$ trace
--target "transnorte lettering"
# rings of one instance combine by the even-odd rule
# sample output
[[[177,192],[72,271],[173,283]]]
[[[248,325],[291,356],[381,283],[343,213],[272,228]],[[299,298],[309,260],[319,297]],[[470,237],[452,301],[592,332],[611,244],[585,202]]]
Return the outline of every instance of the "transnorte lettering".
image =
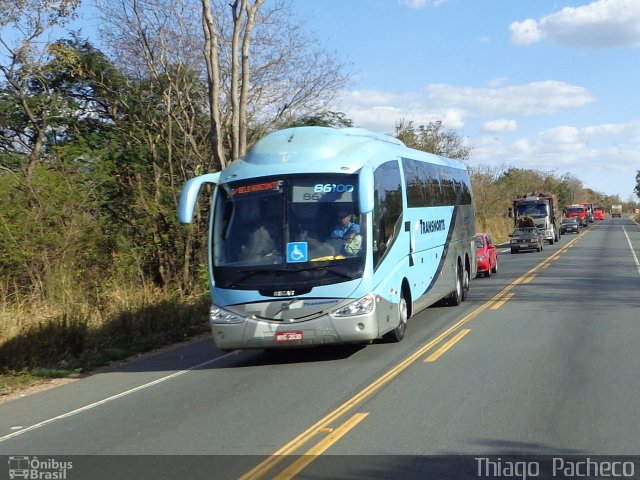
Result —
[[[439,231],[445,231],[446,224],[444,219],[440,219],[438,220],[432,220],[428,221],[420,220],[420,230],[422,234],[432,233]]]

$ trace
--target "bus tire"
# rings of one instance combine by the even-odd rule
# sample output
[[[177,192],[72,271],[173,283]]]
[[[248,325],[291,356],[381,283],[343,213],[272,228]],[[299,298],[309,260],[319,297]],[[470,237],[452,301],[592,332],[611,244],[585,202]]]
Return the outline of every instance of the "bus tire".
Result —
[[[383,339],[389,342],[394,343],[400,342],[404,337],[406,332],[406,328],[408,317],[408,313],[407,302],[405,298],[405,294],[402,293],[398,304],[399,322],[398,326],[394,329],[386,333],[383,337]]]
[[[455,285],[455,290],[449,295],[447,303],[452,306],[457,306],[461,304],[463,300],[464,291],[463,280],[463,276],[460,265],[456,266],[456,271],[455,278],[456,276]]]
[[[465,301],[467,299],[470,286],[470,273],[468,269],[464,267],[463,271],[462,288],[462,301]]]

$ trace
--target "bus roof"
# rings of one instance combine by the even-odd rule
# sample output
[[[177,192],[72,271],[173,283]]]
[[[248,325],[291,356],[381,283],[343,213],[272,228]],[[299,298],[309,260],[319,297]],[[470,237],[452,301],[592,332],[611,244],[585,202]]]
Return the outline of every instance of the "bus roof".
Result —
[[[381,163],[401,157],[410,158],[462,169],[467,168],[460,162],[417,150],[411,149],[398,139],[361,128],[295,127],[274,132],[264,137],[244,156],[234,161],[222,172],[220,180],[222,183],[232,180],[270,175],[323,172],[328,173],[354,173],[361,169],[367,162],[372,162],[374,168]]]

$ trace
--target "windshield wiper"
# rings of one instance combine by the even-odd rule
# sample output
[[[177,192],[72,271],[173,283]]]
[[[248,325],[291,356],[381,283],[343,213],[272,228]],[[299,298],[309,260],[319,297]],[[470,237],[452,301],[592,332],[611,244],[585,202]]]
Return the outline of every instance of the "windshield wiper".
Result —
[[[232,288],[237,286],[244,281],[256,275],[263,273],[267,273],[277,277],[288,274],[294,274],[299,272],[314,271],[322,270],[343,278],[350,280],[358,278],[358,275],[351,275],[338,270],[329,266],[317,266],[315,267],[311,267],[299,269],[255,269],[242,271],[240,276],[225,286],[225,288]]]
[[[311,267],[293,270],[289,270],[292,272],[299,272],[312,271],[323,270],[338,276],[352,280],[358,277],[343,272],[329,266],[318,266],[316,267]]]
[[[259,269],[243,270],[238,273],[242,274],[232,282],[228,284],[227,288],[234,287],[246,280],[258,274],[265,273],[270,274],[277,277],[299,271],[299,270],[284,269],[278,268],[276,269]]]
[[[236,286],[243,281],[247,279],[260,273],[268,272],[272,270],[258,269],[254,269],[252,270],[244,270],[239,273],[243,274],[238,278],[237,278],[232,282],[228,284],[227,288],[233,287]]]

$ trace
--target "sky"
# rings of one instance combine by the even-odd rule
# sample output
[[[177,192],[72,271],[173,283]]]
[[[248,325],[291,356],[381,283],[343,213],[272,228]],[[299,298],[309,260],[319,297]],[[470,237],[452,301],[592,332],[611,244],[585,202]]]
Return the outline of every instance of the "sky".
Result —
[[[513,167],[553,172],[557,177],[568,173],[582,181],[584,186],[607,195],[619,195],[622,200],[637,199],[633,194],[636,173],[640,168],[640,0],[294,0],[294,10],[327,50],[343,61],[350,62],[353,80],[335,101],[334,108],[346,114],[359,127],[392,134],[399,119],[412,120],[415,126],[441,120],[445,128],[455,131],[473,149],[468,165],[500,169]]]

